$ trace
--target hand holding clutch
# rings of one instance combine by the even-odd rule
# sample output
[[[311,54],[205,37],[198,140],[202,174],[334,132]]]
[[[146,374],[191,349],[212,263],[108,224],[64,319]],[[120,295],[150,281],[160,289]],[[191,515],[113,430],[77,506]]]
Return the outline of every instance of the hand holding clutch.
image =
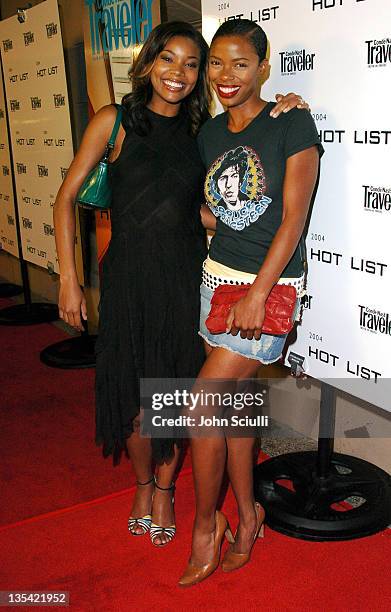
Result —
[[[274,335],[284,335],[290,332],[294,324],[294,314],[297,295],[295,287],[290,285],[276,284],[271,291],[265,303],[265,316],[262,328],[262,333]],[[219,285],[216,289],[211,301],[211,309],[205,323],[210,333],[215,334],[225,333],[227,326],[227,319],[231,309],[238,301],[246,296],[252,285],[250,284],[236,286],[226,285]]]

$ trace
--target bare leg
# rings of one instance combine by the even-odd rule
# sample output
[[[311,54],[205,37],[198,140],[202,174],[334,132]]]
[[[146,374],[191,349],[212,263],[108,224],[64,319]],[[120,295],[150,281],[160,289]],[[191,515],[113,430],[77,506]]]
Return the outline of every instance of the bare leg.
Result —
[[[227,466],[230,482],[238,505],[239,523],[233,547],[233,550],[238,553],[247,553],[252,544],[256,527],[256,523],[255,502],[253,492],[253,458],[254,438],[227,438],[228,456]]]
[[[162,491],[157,487],[154,494],[152,516],[152,522],[163,527],[168,527],[175,523],[174,508],[173,510],[172,499],[173,494],[172,490]],[[180,455],[179,449],[175,445],[174,450],[174,456],[169,463],[165,463],[159,466],[156,476],[156,483],[161,487],[167,489],[172,485]],[[168,539],[167,535],[163,534],[155,539],[156,544],[164,544]],[[205,352],[208,355],[212,348],[204,341]]]
[[[233,547],[233,551],[239,553],[247,553],[251,547],[253,541],[256,525],[255,501],[253,491],[253,477],[254,451],[255,441],[254,437],[238,438],[231,438],[227,438],[228,456],[227,468],[229,477],[238,507],[239,523]],[[246,368],[245,378],[251,379],[255,377],[258,369],[258,363],[248,359],[248,365]],[[240,378],[238,387],[246,391],[252,391],[254,396],[255,388],[249,388],[247,383],[245,390],[240,384]]]
[[[204,343],[204,348],[207,358],[212,351],[213,349],[213,347],[209,345],[205,340]]]
[[[196,566],[201,566],[212,560],[214,548],[215,512],[224,472],[226,457],[226,444],[224,436],[217,438],[195,438],[191,440],[191,445],[193,469],[193,476],[196,499],[196,513],[193,528],[193,533],[191,563]]]
[[[174,456],[170,461],[159,466],[156,476],[156,483],[161,487],[168,490],[163,491],[156,487],[154,493],[152,515],[152,522],[162,527],[169,527],[175,523],[174,511],[172,502],[173,490],[168,488],[172,485],[180,454],[180,451],[177,446],[174,446]],[[157,545],[165,543],[170,539],[164,532],[161,536],[157,536],[154,541]]]
[[[196,514],[193,531],[192,553],[191,562],[197,566],[203,565],[211,560],[213,553],[215,511],[224,471],[226,454],[228,446],[230,474],[232,474],[234,491],[238,504],[241,521],[240,536],[237,546],[246,550],[250,548],[254,532],[256,520],[252,487],[253,448],[254,440],[250,439],[198,438],[191,441],[193,464],[193,472],[196,496]],[[255,375],[259,363],[221,348],[213,348],[209,353],[207,360],[199,375],[199,379],[208,379],[225,378],[230,379],[249,378]]]
[[[137,481],[143,483],[148,481],[153,477],[152,466],[152,451],[150,439],[140,436],[139,430],[140,426],[140,418],[138,415],[133,421],[134,431],[127,440],[127,447]],[[144,516],[151,513],[152,496],[154,491],[154,482],[144,486],[138,486],[135,494],[130,515],[135,518]],[[143,533],[141,526],[134,526],[134,532],[141,534]]]
[[[168,527],[175,523],[174,509],[172,503],[172,490],[163,491],[156,487],[153,500],[152,522],[163,527]],[[161,487],[167,489],[172,485],[180,454],[179,448],[175,446],[174,451],[174,456],[169,463],[165,463],[159,466],[156,476],[156,483]],[[169,538],[164,533],[161,536],[154,538],[157,545],[166,543]],[[205,351],[207,355],[211,352],[212,348],[204,341]]]

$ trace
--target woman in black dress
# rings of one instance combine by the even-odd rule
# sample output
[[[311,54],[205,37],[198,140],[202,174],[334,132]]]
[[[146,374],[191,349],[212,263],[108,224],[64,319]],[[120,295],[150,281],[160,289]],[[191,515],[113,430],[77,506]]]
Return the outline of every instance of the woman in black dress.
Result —
[[[113,454],[115,464],[119,461],[122,450],[126,450],[132,462],[138,485],[129,520],[129,530],[134,535],[142,535],[150,531],[152,542],[160,546],[169,542],[175,534],[173,503],[173,479],[179,456],[178,445],[172,440],[149,439],[139,436],[140,378],[157,378],[196,377],[204,358],[202,343],[197,333],[202,263],[206,255],[206,238],[203,226],[214,228],[215,218],[202,207],[204,168],[198,152],[195,136],[209,115],[210,95],[206,80],[207,43],[189,23],[173,22],[160,25],[149,36],[132,70],[133,92],[123,99],[123,121],[111,157],[112,203],[112,237],[103,265],[100,310],[100,322],[96,361],[96,442],[103,446],[103,455]],[[60,317],[77,329],[82,330],[82,319],[87,319],[85,298],[78,284],[74,259],[75,220],[73,211],[76,195],[85,177],[102,156],[116,117],[115,106],[109,105],[98,111],[87,128],[82,143],[56,199],[54,212],[61,281],[59,301]],[[301,99],[291,94],[281,99],[275,110],[275,114],[301,104]],[[153,472],[153,461],[159,465],[155,476]]]

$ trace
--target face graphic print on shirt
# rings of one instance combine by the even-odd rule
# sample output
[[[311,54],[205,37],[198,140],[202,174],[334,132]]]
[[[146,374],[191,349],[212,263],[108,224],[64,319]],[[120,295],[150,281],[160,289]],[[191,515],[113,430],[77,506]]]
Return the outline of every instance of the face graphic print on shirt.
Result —
[[[206,202],[216,217],[216,230],[210,244],[209,255],[212,260],[237,270],[258,274],[283,219],[284,184],[286,167],[288,158],[312,146],[317,146],[322,154],[317,128],[309,111],[295,109],[280,115],[276,120],[269,115],[275,104],[271,102],[240,132],[231,132],[228,128],[228,113],[222,113],[207,121],[200,130],[198,144],[207,174],[204,191]],[[299,247],[281,275],[293,278],[301,276],[303,267]]]
[[[207,202],[214,215],[233,230],[240,231],[257,221],[273,200],[265,195],[266,183],[264,171],[259,157],[256,151],[248,146],[238,146],[237,148],[229,150],[219,157],[211,166],[206,177],[205,192]]]

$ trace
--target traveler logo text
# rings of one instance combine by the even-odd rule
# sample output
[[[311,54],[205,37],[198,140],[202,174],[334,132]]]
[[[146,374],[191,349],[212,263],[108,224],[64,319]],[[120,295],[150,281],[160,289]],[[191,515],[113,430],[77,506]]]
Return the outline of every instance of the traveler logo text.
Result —
[[[364,209],[375,212],[380,213],[384,211],[391,212],[391,188],[375,187],[367,185],[363,185],[364,193]]]
[[[101,42],[100,31],[103,26],[104,34],[102,37],[102,46],[104,52],[110,52],[114,50],[118,50],[121,44],[125,48],[138,43],[143,43],[152,29],[152,6],[153,0],[85,0],[85,3],[88,7],[90,27],[91,46],[93,55],[99,55],[101,51]]]
[[[54,104],[55,108],[61,107],[65,106],[65,96],[62,94],[54,94]]]
[[[391,38],[386,38],[381,40],[369,40],[365,41],[367,48],[367,63],[369,67],[383,67],[391,63]]]
[[[292,75],[302,71],[310,71],[314,70],[314,63],[315,53],[309,53],[304,49],[301,50],[287,51],[279,53],[280,57],[280,67],[282,75]]]
[[[11,39],[7,39],[2,41],[3,43],[3,48],[4,52],[7,52],[13,49],[13,42]]]
[[[48,169],[46,166],[42,165],[37,165],[38,171],[38,176],[41,177],[48,177]]]
[[[391,336],[391,315],[387,313],[361,305],[359,305],[360,321],[360,327],[373,333],[378,333]]]
[[[48,236],[54,236],[54,227],[48,224],[45,224],[44,222],[43,226],[44,234]]]
[[[34,43],[34,33],[30,31],[25,33],[24,34],[24,42],[25,46],[27,46],[33,43]]]
[[[31,219],[23,217],[22,218],[23,228],[28,229],[32,229],[32,223]]]
[[[50,38],[56,35],[58,31],[58,27],[57,24],[52,22],[53,23],[46,24],[46,28],[47,38]]]
[[[14,100],[10,100],[10,108],[11,112],[14,112],[20,110],[20,101],[18,100],[12,99]]]
[[[27,168],[26,164],[19,162],[18,161],[16,165],[17,169],[17,173],[20,174],[26,174],[27,172]]]
[[[42,102],[40,98],[38,97],[31,97],[31,104],[32,110],[36,110],[41,108],[42,106]]]

